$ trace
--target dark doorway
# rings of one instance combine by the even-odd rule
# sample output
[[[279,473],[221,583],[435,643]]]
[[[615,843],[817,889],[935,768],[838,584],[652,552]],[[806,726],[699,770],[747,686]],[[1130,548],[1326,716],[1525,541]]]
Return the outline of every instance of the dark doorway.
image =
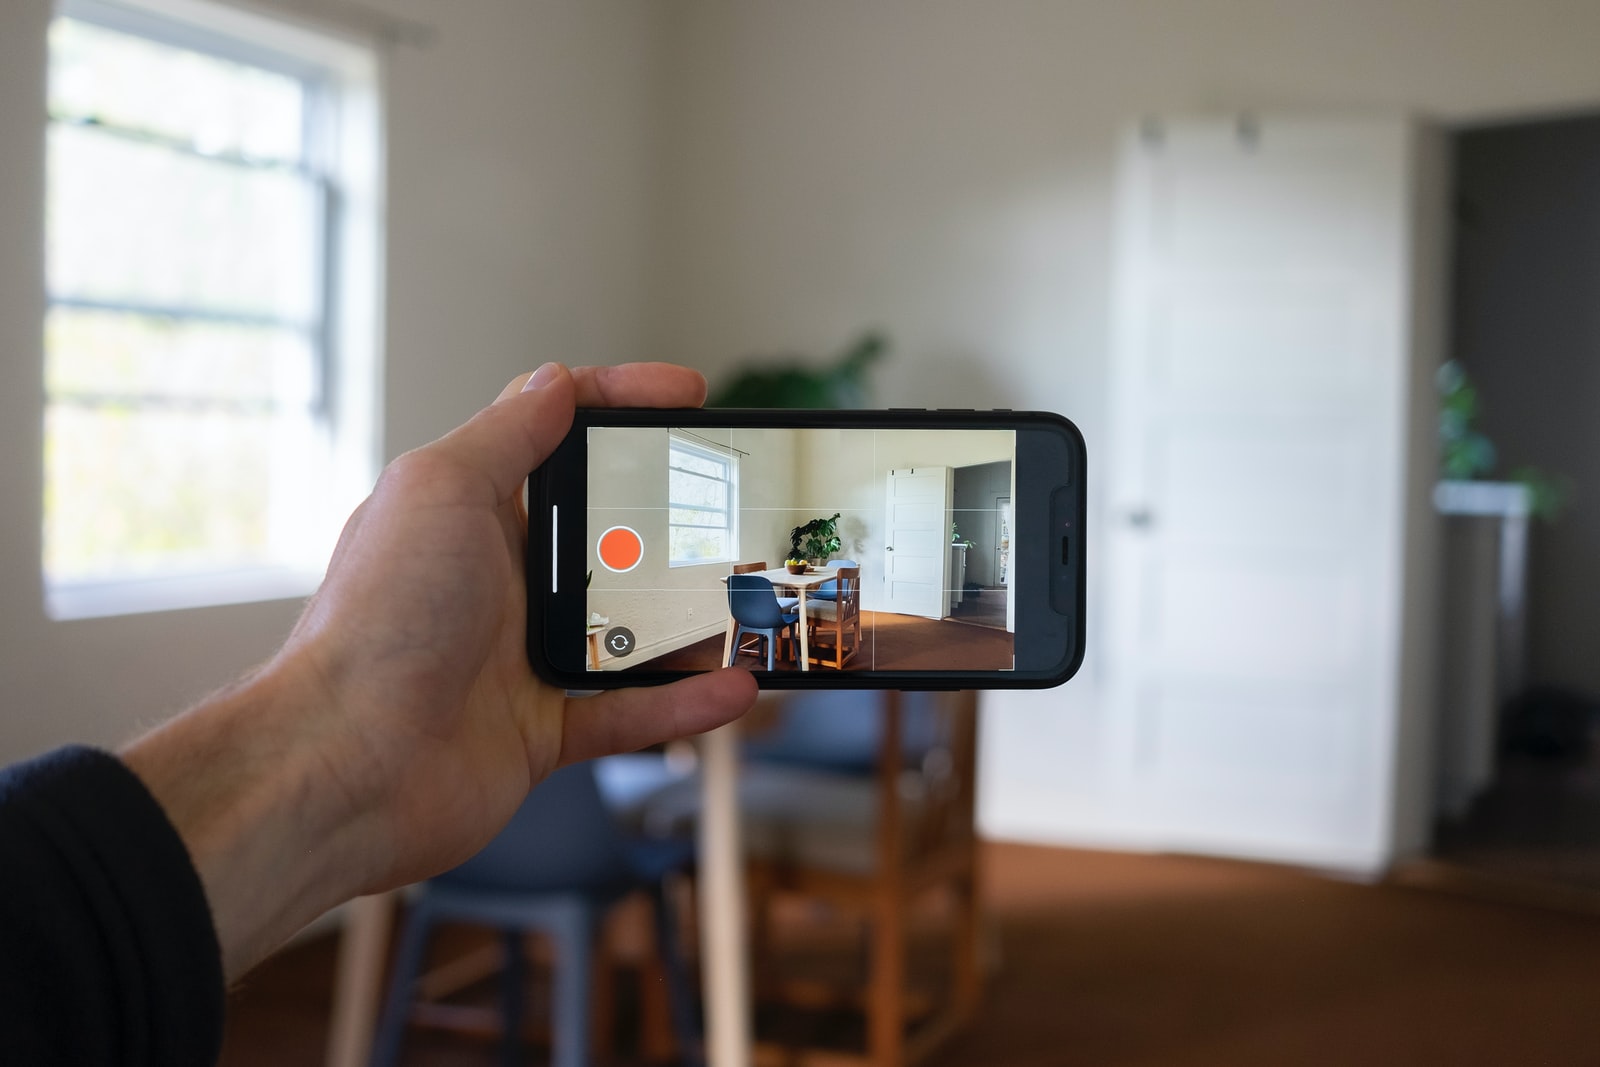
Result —
[[[1002,630],[1007,629],[1009,586],[1006,570],[1009,564],[1009,526],[1011,483],[1011,463],[1000,461],[956,468],[953,473],[952,530],[952,582],[958,583],[952,592],[949,618]]]
[[[1565,502],[1553,519],[1527,523],[1526,595],[1514,649],[1501,649],[1492,731],[1492,774],[1455,805],[1445,805],[1435,838],[1438,857],[1482,873],[1600,891],[1600,513],[1600,114],[1460,129],[1454,138],[1456,204],[1451,352],[1479,394],[1478,426],[1495,447],[1495,464],[1485,477],[1508,482],[1526,480],[1565,488]],[[1446,574],[1447,598],[1451,582],[1471,579],[1459,571]],[[1465,567],[1459,555],[1447,561],[1447,569]],[[1446,701],[1442,733],[1453,710]]]

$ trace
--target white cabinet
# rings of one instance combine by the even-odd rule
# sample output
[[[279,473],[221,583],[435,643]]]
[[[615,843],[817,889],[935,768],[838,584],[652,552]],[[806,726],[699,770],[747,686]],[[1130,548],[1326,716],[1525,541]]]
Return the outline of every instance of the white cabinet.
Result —
[[[1444,519],[1443,529],[1439,714],[1437,725],[1437,804],[1440,814],[1453,818],[1465,816],[1473,800],[1491,784],[1494,774],[1500,708],[1524,688],[1525,609],[1530,492],[1522,484],[1446,481],[1436,487],[1433,500]]]
[[[1102,554],[1106,622],[1106,778],[1115,825],[1094,828],[1096,835],[1163,847],[1372,870],[1422,843],[1429,809],[1435,522],[1428,496],[1435,464],[1432,381],[1442,310],[1443,159],[1437,139],[1402,119],[1266,117],[1149,122],[1127,137],[1121,170],[1110,441]]]

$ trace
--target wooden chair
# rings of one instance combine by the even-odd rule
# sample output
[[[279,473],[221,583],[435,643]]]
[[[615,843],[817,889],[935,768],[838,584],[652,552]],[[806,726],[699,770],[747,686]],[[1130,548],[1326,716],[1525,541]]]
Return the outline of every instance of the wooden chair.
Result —
[[[842,670],[847,662],[854,658],[860,647],[860,567],[839,567],[837,571],[835,594],[831,600],[807,600],[808,644],[811,654],[810,663]],[[833,654],[831,660],[823,657],[821,653],[830,650]]]
[[[747,824],[756,994],[759,1004],[843,1005],[864,1010],[865,1044],[859,1052],[781,1047],[758,1039],[757,1064],[869,1064],[875,1067],[905,1067],[922,1059],[972,1018],[980,999],[978,854],[974,817],[976,789],[976,695],[972,693],[903,693],[851,694],[877,702],[881,722],[875,774],[867,776],[808,770],[794,765],[746,764],[741,805]],[[854,916],[865,924],[867,950],[862,984],[841,995],[784,978],[773,936],[772,909],[792,899],[825,903],[833,911]],[[947,905],[949,974],[941,997],[912,987],[907,965],[909,922],[916,905],[941,894]],[[931,713],[930,745],[905,744],[906,711]],[[904,707],[910,701],[928,702],[920,708]]]

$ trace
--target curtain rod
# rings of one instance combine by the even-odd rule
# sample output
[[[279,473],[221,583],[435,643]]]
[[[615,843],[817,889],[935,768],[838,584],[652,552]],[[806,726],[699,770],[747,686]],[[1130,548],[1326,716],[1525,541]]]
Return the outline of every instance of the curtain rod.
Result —
[[[730,451],[747,458],[750,454],[733,446],[719,442],[710,440],[692,432],[681,428],[674,428],[669,432],[681,436],[693,438],[709,446]]]

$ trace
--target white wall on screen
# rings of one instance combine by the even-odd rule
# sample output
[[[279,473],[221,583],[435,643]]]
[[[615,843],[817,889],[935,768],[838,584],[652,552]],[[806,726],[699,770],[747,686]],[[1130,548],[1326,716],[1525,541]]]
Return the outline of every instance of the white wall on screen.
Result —
[[[739,562],[763,561],[778,567],[790,549],[790,531],[809,520],[840,513],[841,549],[833,556],[855,560],[863,567],[862,607],[876,611],[881,601],[884,542],[883,488],[889,469],[919,465],[1010,463],[1015,447],[1011,431],[694,429],[697,438],[736,451],[739,461]],[[609,667],[629,666],[724,631],[727,601],[720,578],[730,570],[727,562],[670,566],[665,551],[668,429],[606,427],[591,434],[588,493],[593,513],[590,518],[590,610],[634,631],[638,646],[626,662],[602,660]],[[635,527],[646,543],[645,560],[632,571],[616,575],[598,564],[593,537],[618,522]]]

